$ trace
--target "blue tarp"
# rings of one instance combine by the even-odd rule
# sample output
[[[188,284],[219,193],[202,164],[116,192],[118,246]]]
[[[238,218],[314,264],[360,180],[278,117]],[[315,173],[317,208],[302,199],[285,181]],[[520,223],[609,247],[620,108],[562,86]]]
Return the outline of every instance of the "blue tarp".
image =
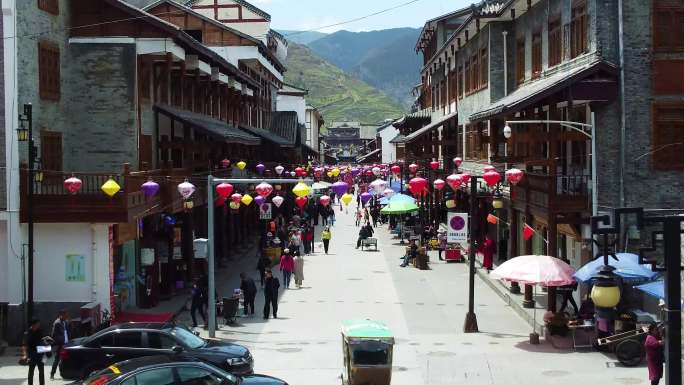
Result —
[[[623,278],[623,280],[628,282],[649,281],[657,278],[660,274],[651,270],[650,265],[645,265],[639,264],[638,255],[629,253],[616,253],[617,260],[609,257],[609,265],[615,267],[614,273]],[[587,263],[575,272],[574,277],[581,282],[590,282],[599,272],[604,263],[603,258],[598,258]]]

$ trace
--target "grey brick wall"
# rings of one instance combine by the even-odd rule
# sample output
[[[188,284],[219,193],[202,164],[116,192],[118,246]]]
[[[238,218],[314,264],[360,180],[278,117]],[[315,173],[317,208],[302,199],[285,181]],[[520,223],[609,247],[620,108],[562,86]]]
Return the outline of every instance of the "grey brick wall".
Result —
[[[4,36],[0,41],[0,91],[0,117],[0,175],[2,175],[0,178],[1,183],[0,184],[0,210],[6,210],[7,206],[7,201],[6,197],[7,189],[7,182],[5,177],[6,173],[6,149],[5,136],[6,132],[5,121],[5,95],[4,91],[5,87],[4,72],[4,47],[5,41]],[[3,28],[3,18],[0,17],[0,34],[2,34]]]
[[[463,125],[469,123],[468,117],[476,111],[487,106],[491,103],[490,91],[490,87],[466,96],[458,101],[458,120],[459,125]],[[479,33],[469,39],[469,41],[462,46],[459,52],[456,68],[460,65],[465,69],[464,60],[469,60],[471,56],[479,52],[480,49],[490,44],[490,26],[487,25],[481,29]],[[488,59],[491,63],[491,50]],[[491,86],[491,78],[489,83]]]

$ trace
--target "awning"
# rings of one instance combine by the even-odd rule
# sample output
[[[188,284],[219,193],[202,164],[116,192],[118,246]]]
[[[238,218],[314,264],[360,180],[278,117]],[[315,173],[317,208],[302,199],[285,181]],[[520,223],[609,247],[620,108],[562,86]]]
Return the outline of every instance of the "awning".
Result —
[[[419,127],[426,123],[430,122],[431,118],[431,109],[427,108],[422,110],[421,110],[405,115],[401,118],[393,122],[394,126],[398,128],[402,128]]]
[[[405,137],[403,143],[410,143],[431,130],[437,128],[442,125],[447,121],[457,116],[457,112],[453,112],[453,113],[446,115],[442,117],[438,120],[416,131]]]
[[[357,159],[358,162],[363,162],[377,154],[381,153],[381,149],[376,149],[358,158]]]
[[[175,108],[167,105],[155,104],[152,109],[169,117],[215,138],[221,139],[229,143],[243,144],[248,145],[258,145],[262,142],[259,138],[236,128],[223,121],[216,119],[207,116],[192,112]]]
[[[239,128],[249,133],[257,136],[267,141],[275,144],[281,147],[285,147],[289,148],[294,147],[294,142],[284,138],[266,129],[248,126],[239,126]]]
[[[317,154],[319,154],[319,151],[316,150],[312,147],[304,143],[302,143],[302,148],[306,151],[310,153]]]
[[[515,91],[485,108],[468,116],[471,122],[491,119],[506,114],[517,112],[531,106],[556,93],[568,89],[568,97],[575,101],[608,101],[614,99],[617,94],[617,84],[616,79],[618,68],[614,65],[604,61],[596,60],[590,63],[565,71],[559,71],[542,79],[530,83],[519,88]],[[605,77],[596,76],[600,71],[610,75]]]

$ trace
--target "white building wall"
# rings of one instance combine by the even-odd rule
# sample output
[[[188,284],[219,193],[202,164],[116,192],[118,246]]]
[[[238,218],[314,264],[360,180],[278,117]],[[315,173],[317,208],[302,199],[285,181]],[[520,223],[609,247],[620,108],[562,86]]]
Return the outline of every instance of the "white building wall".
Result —
[[[258,47],[252,46],[231,46],[227,47],[208,47],[220,55],[229,62],[237,67],[239,66],[239,60],[255,59],[275,76],[279,81],[283,82],[283,74],[276,70],[274,66],[258,51]]]
[[[306,120],[306,102],[303,96],[281,95],[277,95],[277,100],[276,111],[293,111],[297,112],[298,120],[299,124],[305,124]]]
[[[394,144],[390,143],[391,140],[399,134],[399,130],[392,125],[390,125],[379,132],[381,140],[382,146],[382,163],[390,163],[396,161],[396,148]]]
[[[7,240],[7,222],[0,220],[0,303],[5,303],[9,302],[8,283],[8,275],[9,269],[8,265]]]

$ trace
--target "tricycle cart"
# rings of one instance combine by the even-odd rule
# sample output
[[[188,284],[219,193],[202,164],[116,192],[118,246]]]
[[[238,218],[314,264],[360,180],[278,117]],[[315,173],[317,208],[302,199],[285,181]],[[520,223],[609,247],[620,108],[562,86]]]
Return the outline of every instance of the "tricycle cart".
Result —
[[[349,320],[343,322],[342,335],[344,366],[341,377],[343,385],[389,385],[391,381],[392,367],[392,357],[394,338],[390,330],[382,321],[364,320]]]
[[[647,333],[643,328],[638,328],[603,338],[597,340],[598,346],[611,346],[619,362],[626,366],[630,367],[639,365],[645,356],[645,352],[644,343]]]

